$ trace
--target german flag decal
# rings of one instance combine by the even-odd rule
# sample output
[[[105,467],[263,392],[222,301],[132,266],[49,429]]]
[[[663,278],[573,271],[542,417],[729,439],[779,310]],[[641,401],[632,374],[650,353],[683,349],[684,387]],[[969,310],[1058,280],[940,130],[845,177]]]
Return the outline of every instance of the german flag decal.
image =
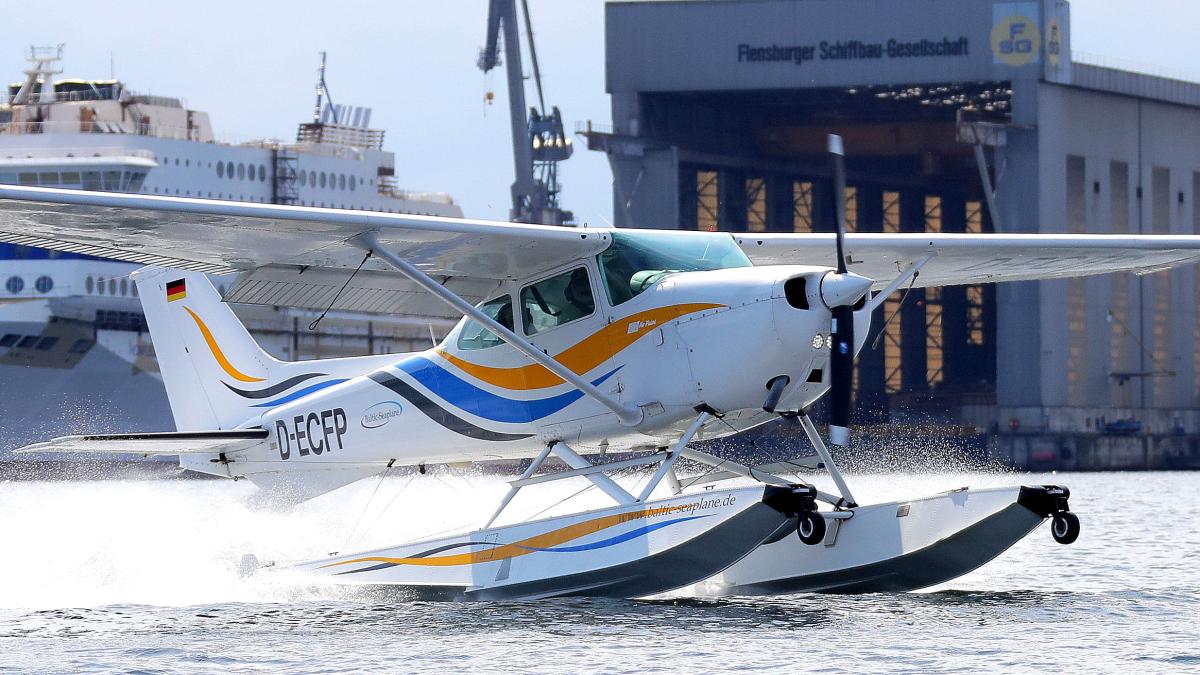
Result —
[[[171,302],[182,299],[186,297],[186,287],[184,278],[169,282],[166,287],[166,293],[168,302]]]

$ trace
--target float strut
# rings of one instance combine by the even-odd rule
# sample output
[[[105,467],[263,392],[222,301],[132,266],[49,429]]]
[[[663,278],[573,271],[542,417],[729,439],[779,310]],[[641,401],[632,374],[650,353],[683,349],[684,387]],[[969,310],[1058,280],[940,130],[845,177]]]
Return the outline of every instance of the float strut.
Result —
[[[710,416],[708,412],[701,412],[680,437],[675,445],[664,459],[639,496],[638,501],[642,502],[646,501],[657,486],[673,469],[674,464],[681,455],[685,446],[699,431]],[[676,479],[675,484],[679,484]]]
[[[847,506],[857,506],[856,501],[833,460],[831,455],[811,420],[802,410],[798,414],[784,416],[797,420],[804,430],[810,441],[813,445],[818,455],[826,467]]]
[[[484,529],[490,527],[519,491],[522,487],[519,485],[511,487],[496,510],[484,525]],[[548,444],[534,460],[521,476],[522,479],[526,479],[532,476],[545,460],[551,451],[553,444]]]

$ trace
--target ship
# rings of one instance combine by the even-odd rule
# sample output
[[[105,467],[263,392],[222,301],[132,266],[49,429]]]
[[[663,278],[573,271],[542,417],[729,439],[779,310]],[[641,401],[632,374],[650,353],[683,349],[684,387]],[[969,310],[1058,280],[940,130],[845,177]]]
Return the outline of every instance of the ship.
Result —
[[[232,143],[216,136],[207,112],[187,108],[180,98],[139,93],[118,79],[58,79],[64,46],[30,47],[23,79],[8,86],[0,103],[0,183],[397,213],[462,217],[461,208],[446,193],[403,190],[396,182],[396,154],[384,149],[385,131],[371,127],[372,108],[333,104],[325,82],[325,53],[320,56],[313,116],[298,125],[294,140],[264,139]],[[139,266],[85,255],[0,243],[0,426],[0,458],[26,443],[71,432],[122,432],[130,429],[173,431],[172,419],[135,287],[127,276]],[[343,312],[318,313],[306,310],[240,305],[234,309],[262,346],[278,359],[293,360],[398,352],[424,347],[450,327],[443,322]],[[234,284],[234,277],[213,278],[222,293]]]

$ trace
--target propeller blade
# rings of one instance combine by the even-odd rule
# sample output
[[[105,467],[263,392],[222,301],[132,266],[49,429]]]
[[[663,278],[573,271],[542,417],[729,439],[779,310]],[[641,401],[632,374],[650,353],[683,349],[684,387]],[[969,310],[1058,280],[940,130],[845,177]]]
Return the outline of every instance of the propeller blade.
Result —
[[[842,301],[830,304],[832,316],[832,342],[830,360],[831,401],[830,410],[830,443],[837,445],[846,445],[849,441],[849,422],[851,409],[854,351],[855,345],[853,308],[847,298],[837,298]],[[829,134],[828,139],[828,149],[833,171],[833,199],[835,220],[838,285],[844,289],[860,279],[870,284],[869,280],[848,273],[845,252],[846,207],[846,179],[843,141],[841,135]]]
[[[843,141],[841,135],[829,134],[828,139],[828,149],[833,167],[833,199],[836,231],[837,261],[837,273],[843,273],[847,272],[844,244],[846,215],[846,182]]]
[[[846,445],[849,440],[849,430],[853,377],[854,348],[855,344],[853,308],[847,304],[832,308],[833,326],[830,359],[830,443],[838,445]]]

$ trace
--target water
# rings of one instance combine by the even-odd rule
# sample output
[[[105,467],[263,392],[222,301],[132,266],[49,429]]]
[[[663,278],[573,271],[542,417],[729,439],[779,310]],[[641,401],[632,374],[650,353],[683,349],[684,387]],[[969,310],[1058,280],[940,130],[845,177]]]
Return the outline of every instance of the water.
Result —
[[[851,483],[861,501],[900,499],[957,487],[1056,482],[1070,485],[1084,532],[1072,547],[1054,544],[1045,525],[983,569],[926,593],[845,596],[802,595],[705,601],[683,598],[653,601],[561,600],[525,603],[427,602],[296,584],[293,579],[238,578],[236,562],[248,550],[264,558],[292,559],[396,542],[478,523],[507,487],[502,477],[423,476],[366,481],[283,513],[256,508],[247,500],[254,490],[243,483],[206,481],[2,482],[0,525],[4,549],[0,564],[0,670],[40,672],[91,671],[207,672],[284,670],[314,672],[447,670],[557,672],[712,672],[763,668],[836,672],[1029,670],[1174,672],[1200,669],[1200,473],[852,476]],[[578,491],[579,485],[564,483],[514,502],[514,515],[531,515]],[[558,508],[597,505],[594,490]]]

